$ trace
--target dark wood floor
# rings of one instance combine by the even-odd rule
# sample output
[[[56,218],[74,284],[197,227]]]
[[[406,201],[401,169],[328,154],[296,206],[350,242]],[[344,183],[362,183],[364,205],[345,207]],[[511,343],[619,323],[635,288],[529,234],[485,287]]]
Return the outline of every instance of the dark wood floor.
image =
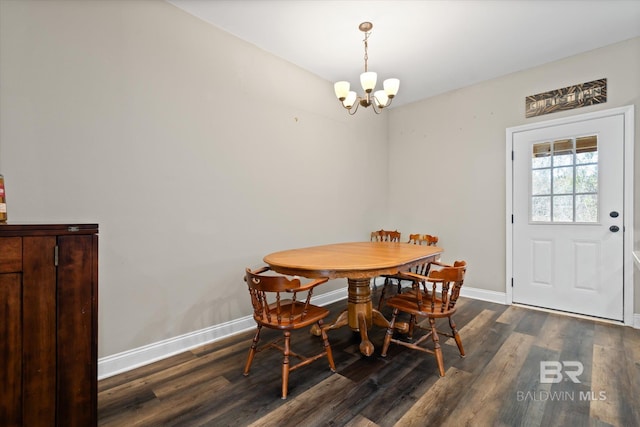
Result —
[[[393,344],[386,359],[379,356],[384,331],[376,327],[371,331],[376,351],[372,357],[363,357],[358,350],[359,339],[347,328],[329,332],[337,368],[337,373],[331,373],[324,358],[291,373],[289,399],[280,399],[280,354],[274,349],[257,354],[250,377],[243,377],[242,370],[253,333],[244,333],[99,382],[99,426],[422,426],[640,426],[640,331],[632,328],[512,306],[506,306],[461,298],[456,318],[467,355],[464,359],[459,357],[452,339],[443,344],[446,376],[439,379],[434,357]],[[566,374],[559,383],[540,383],[540,361],[575,361],[583,364],[584,370],[575,383]],[[320,339],[301,330],[291,338],[293,349],[302,352],[319,349]],[[347,303],[341,302],[330,306],[336,316]],[[275,332],[263,332],[264,338],[276,337]]]

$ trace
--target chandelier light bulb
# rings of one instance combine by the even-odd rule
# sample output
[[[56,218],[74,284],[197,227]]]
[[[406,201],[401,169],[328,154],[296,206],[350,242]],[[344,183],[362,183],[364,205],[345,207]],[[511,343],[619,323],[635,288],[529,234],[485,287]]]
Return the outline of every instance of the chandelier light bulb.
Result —
[[[387,94],[384,90],[379,90],[374,93],[374,97],[376,105],[380,108],[383,108],[387,106],[389,99],[388,95]]]
[[[365,92],[370,93],[372,92],[376,85],[377,79],[377,73],[375,72],[365,72],[360,75],[360,79],[362,87]]]
[[[384,90],[389,98],[394,98],[397,93],[399,89],[400,82],[399,79],[395,78],[389,78],[391,79],[387,79],[383,82],[383,86]]]
[[[355,103],[356,103],[357,97],[357,93],[354,91],[350,91],[347,95],[343,102],[343,106],[348,109],[352,108]]]
[[[349,92],[350,87],[350,83],[347,81],[339,81],[334,84],[334,89],[336,96],[340,101],[344,101],[344,100],[347,96]]]

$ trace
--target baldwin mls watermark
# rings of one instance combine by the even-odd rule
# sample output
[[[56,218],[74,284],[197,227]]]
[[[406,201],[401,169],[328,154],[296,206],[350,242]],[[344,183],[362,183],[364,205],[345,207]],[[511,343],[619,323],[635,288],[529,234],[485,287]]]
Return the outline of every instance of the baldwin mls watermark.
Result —
[[[582,363],[578,361],[540,361],[540,384],[555,384],[565,382],[570,382],[576,384],[581,384],[580,377],[584,371],[584,367]],[[543,402],[547,401],[603,401],[608,399],[605,391],[596,391],[592,390],[584,391],[562,391],[558,390],[552,391],[538,390],[536,391],[516,391],[516,397],[518,402],[529,401]]]
[[[603,401],[607,400],[606,391],[580,391],[576,393],[575,391],[548,391],[540,390],[538,391],[516,391],[516,397],[518,402],[531,401],[535,402],[558,401]]]

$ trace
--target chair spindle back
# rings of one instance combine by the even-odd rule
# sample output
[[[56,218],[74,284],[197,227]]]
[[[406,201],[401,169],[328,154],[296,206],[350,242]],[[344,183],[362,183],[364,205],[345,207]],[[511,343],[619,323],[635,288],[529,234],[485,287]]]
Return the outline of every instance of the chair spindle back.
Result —
[[[370,241],[399,242],[401,238],[401,233],[396,230],[394,231],[388,231],[383,229],[376,231],[372,232],[371,235]]]
[[[430,301],[423,301],[423,292],[416,292],[418,309],[423,311],[426,303],[430,304],[429,310],[433,313],[438,313],[442,314],[454,310],[461,288],[463,284],[466,271],[466,261],[456,261],[452,267],[445,267],[439,270],[435,270],[430,272],[426,281],[431,283],[431,290],[428,294]]]
[[[274,315],[278,324],[287,323],[291,323],[296,319],[302,320],[306,317],[313,291],[313,289],[308,289],[305,302],[297,302],[297,290],[301,285],[299,278],[288,279],[288,277],[263,275],[252,272],[248,267],[246,270],[245,281],[247,283],[254,311],[254,318],[272,323]],[[289,307],[300,307],[301,310],[292,309],[286,310],[282,309],[284,301],[287,301]],[[283,300],[280,295],[287,292],[287,299]]]

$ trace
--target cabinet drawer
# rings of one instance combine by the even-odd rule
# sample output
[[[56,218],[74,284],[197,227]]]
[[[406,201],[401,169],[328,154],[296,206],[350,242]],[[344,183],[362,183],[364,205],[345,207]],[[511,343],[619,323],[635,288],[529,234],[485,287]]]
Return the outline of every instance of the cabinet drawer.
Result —
[[[0,239],[0,273],[22,272],[22,237],[5,237]]]

